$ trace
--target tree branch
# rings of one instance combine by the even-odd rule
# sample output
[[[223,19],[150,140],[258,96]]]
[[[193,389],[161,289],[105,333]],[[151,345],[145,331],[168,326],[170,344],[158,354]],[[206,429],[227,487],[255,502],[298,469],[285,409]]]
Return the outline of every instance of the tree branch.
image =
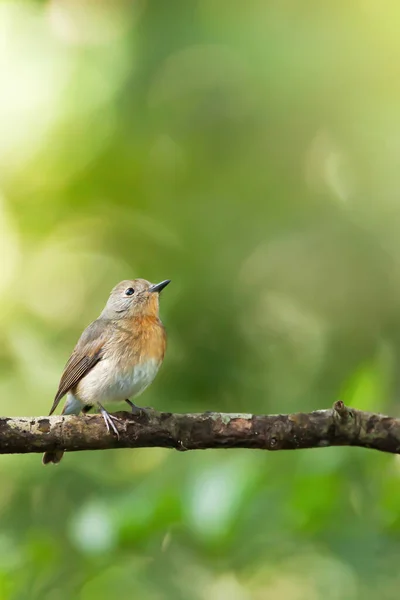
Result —
[[[348,408],[339,400],[332,409],[286,415],[264,415],[212,413],[194,414],[182,414],[160,413],[149,409],[137,415],[123,412],[116,415],[122,420],[117,424],[120,432],[119,440],[107,432],[103,419],[100,415],[70,416],[0,418],[0,454],[29,453],[60,449],[75,451],[120,448],[155,447],[174,448],[181,451],[186,450],[220,448],[253,448],[269,450],[300,449],[333,446],[358,446],[393,453],[400,453],[400,419]]]

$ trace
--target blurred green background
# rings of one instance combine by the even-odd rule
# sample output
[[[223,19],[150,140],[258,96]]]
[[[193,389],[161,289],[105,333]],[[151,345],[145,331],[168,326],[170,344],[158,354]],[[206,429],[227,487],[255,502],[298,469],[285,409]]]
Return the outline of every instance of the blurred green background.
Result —
[[[400,10],[398,3],[373,1],[217,0],[56,0],[0,2],[0,386],[2,415],[43,415],[49,411],[63,366],[83,328],[98,315],[113,285],[123,278],[173,279],[162,297],[162,317],[170,336],[164,367],[140,403],[169,411],[219,411],[270,413],[327,408],[338,398],[358,408],[399,415],[400,373],[400,111]],[[147,600],[338,600],[399,598],[400,578],[400,464],[398,458],[360,449],[336,448],[283,453],[242,450],[180,453],[158,449],[68,454],[59,468],[43,468],[39,455],[0,456],[0,600],[107,600],[114,597]]]

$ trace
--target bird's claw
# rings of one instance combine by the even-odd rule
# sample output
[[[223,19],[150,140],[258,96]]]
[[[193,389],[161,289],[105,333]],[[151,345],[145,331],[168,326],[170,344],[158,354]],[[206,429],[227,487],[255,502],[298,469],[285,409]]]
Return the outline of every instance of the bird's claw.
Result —
[[[138,416],[142,415],[142,414],[147,412],[147,411],[150,407],[143,408],[138,406],[128,399],[125,399],[126,403],[131,407],[131,413]]]
[[[119,441],[120,437],[120,436],[117,428],[114,422],[122,422],[122,420],[107,412],[103,407],[99,405],[100,411],[103,417],[108,433],[112,434],[111,433],[111,429],[113,431]]]

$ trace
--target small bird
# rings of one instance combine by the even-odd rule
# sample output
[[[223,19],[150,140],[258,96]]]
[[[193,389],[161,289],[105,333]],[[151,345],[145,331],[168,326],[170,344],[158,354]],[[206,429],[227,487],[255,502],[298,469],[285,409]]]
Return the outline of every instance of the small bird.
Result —
[[[62,398],[67,394],[67,398],[62,413],[66,415],[86,413],[94,406],[99,408],[109,433],[113,431],[118,438],[118,430],[115,424],[119,419],[106,411],[102,403],[127,401],[134,413],[142,410],[128,399],[137,396],[152,383],[163,361],[166,348],[166,335],[164,327],[159,317],[159,294],[171,281],[165,280],[157,284],[152,284],[145,279],[123,280],[113,288],[106,305],[100,316],[85,329],[64,369],[56,396],[49,414],[53,413]],[[44,452],[42,464],[59,463],[64,453],[62,450]]]

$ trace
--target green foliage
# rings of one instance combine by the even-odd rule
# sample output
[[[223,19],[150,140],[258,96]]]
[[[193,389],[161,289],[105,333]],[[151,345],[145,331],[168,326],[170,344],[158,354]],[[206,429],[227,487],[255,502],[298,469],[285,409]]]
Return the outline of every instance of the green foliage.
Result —
[[[273,413],[327,408],[338,398],[358,408],[397,414],[399,382],[399,232],[398,110],[400,98],[397,82],[399,10],[358,3],[236,2],[221,0],[149,2],[0,2],[1,61],[0,133],[0,389],[3,415],[47,414],[63,367],[82,329],[99,313],[112,286],[121,279],[140,276],[150,280],[173,279],[162,298],[162,317],[170,336],[163,370],[140,401],[161,410]],[[43,469],[39,456],[0,456],[0,598],[6,600],[105,600],[116,597],[146,600],[263,600],[270,597],[285,600],[390,600],[398,597],[400,546],[399,460],[351,447],[270,454],[247,450],[179,453],[157,449],[68,454],[59,467]]]

